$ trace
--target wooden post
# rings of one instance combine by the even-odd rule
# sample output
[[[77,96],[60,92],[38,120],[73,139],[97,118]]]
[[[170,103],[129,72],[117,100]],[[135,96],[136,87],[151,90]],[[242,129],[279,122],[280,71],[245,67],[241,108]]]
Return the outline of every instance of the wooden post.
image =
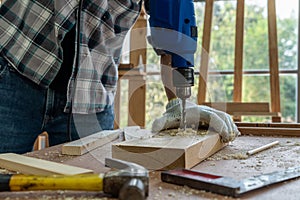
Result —
[[[114,102],[114,129],[119,129],[120,127],[120,110],[121,94],[121,88],[122,90],[120,82],[121,80],[119,79],[117,83],[117,89]]]
[[[244,0],[238,0],[237,3],[236,24],[235,48],[235,55],[234,76],[234,81],[233,98],[233,102],[241,102],[242,100],[242,92],[243,72],[243,57],[244,37],[244,10],[245,4]],[[235,121],[241,121],[241,116],[233,116]]]
[[[145,77],[141,75],[129,80],[129,89],[128,93],[129,103],[128,124],[129,126],[136,125],[143,127],[145,126],[146,101],[146,84]],[[146,30],[147,24],[146,14],[143,8],[140,15],[131,32],[130,45],[130,63],[134,65],[134,67],[138,67],[139,64],[143,64],[145,68],[146,60],[146,54],[147,50],[146,49],[147,45],[146,40],[147,28]]]
[[[278,53],[277,32],[276,15],[275,0],[268,0],[268,25],[269,47],[269,54],[270,74],[270,78],[271,100],[271,106],[272,112],[280,112],[280,93],[279,78],[279,74]],[[282,118],[278,117],[272,117],[272,121],[275,122],[280,122]]]
[[[205,102],[206,96],[206,87],[208,71],[209,59],[210,46],[211,36],[212,19],[213,13],[213,6],[214,0],[207,0],[206,3],[205,8],[204,25],[203,29],[202,46],[201,58],[200,69],[199,79],[198,88],[198,94],[197,96],[198,100],[198,104],[201,104]]]
[[[235,48],[235,55],[234,76],[234,80],[233,101],[235,102],[241,102],[242,100],[242,92],[243,62],[243,51],[244,31],[244,0],[238,0],[237,3],[236,24]]]

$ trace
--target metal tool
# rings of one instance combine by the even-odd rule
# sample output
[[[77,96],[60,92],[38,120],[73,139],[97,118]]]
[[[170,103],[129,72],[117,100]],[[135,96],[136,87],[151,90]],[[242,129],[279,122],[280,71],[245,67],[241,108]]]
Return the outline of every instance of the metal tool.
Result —
[[[105,165],[112,168],[118,169],[120,170],[114,170],[101,174],[87,174],[67,176],[61,175],[45,176],[16,174],[10,175],[4,174],[0,175],[0,191],[18,191],[41,190],[70,190],[93,191],[102,191],[107,194],[109,194],[122,200],[130,200],[132,196],[136,200],[144,200],[148,196],[149,188],[149,175],[147,169],[137,164],[115,159],[105,158]]]
[[[181,128],[185,129],[186,125],[186,110],[185,112],[186,99],[191,96],[191,88],[194,84],[194,54],[197,48],[197,30],[193,0],[145,0],[145,8],[150,17],[149,20],[151,34],[148,38],[148,40],[158,55],[169,54],[172,56],[172,63],[171,63],[173,70],[172,77],[173,75],[173,84],[176,89],[176,96],[182,100],[182,111]]]
[[[167,171],[161,173],[161,177],[162,181],[179,185],[184,185],[188,186],[192,188],[203,190],[228,196],[237,197],[241,196],[241,195],[254,190],[277,183],[289,180],[300,176],[300,166],[295,168],[289,168],[285,170],[254,176],[241,180],[236,180],[232,178],[215,175],[206,173],[202,173],[197,171],[183,169]]]

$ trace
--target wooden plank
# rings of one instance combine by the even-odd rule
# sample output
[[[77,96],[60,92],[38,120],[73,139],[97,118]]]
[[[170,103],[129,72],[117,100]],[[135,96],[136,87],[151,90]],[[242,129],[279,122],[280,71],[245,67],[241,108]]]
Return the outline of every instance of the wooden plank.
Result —
[[[228,113],[235,116],[269,116],[280,117],[281,115],[280,113],[274,112],[231,112],[233,113]]]
[[[238,0],[237,3],[236,23],[236,27],[235,48],[235,55],[234,76],[234,80],[233,101],[235,102],[241,102],[242,100],[242,90],[243,70],[243,55],[244,27],[244,4],[245,6],[244,0]]]
[[[276,128],[274,127],[287,128],[299,128],[300,130],[300,123],[263,123],[241,122],[236,122],[235,124],[239,127],[272,127]]]
[[[123,131],[119,129],[117,130],[108,130],[102,131],[74,141],[67,143],[62,146],[62,154],[71,155],[82,155],[96,148],[103,146],[103,145],[112,141],[118,138]]]
[[[270,110],[269,103],[267,102],[206,102],[202,104],[219,110],[225,111],[229,113],[240,112],[270,112]]]
[[[275,0],[268,0],[268,26],[269,46],[269,54],[270,74],[270,79],[271,99],[271,108],[272,112],[280,112],[280,95],[279,76],[279,72],[278,55],[277,28],[276,15]]]
[[[278,136],[300,136],[300,128],[291,128],[269,127],[238,127],[239,131],[244,135],[261,135]]]
[[[211,33],[212,24],[213,12],[213,6],[214,0],[207,0],[205,6],[204,24],[203,31],[202,43],[201,60],[200,67],[199,71],[200,71],[199,77],[198,90],[197,101],[198,99],[198,104],[202,104],[206,99],[207,84],[207,79],[209,63],[209,55],[210,51]]]
[[[182,136],[172,136],[154,137],[143,139],[136,139],[122,142],[112,145],[112,157],[115,158],[137,163],[143,166],[148,169],[153,170],[163,170],[179,168],[191,168],[226,146],[228,144],[225,144],[220,141],[220,137],[218,133],[210,133],[206,135]]]
[[[4,154],[0,154],[0,167],[9,170],[15,171],[23,174],[42,175],[71,175],[82,174],[93,173],[93,171],[91,170],[59,163],[49,161],[36,158],[29,157],[12,153],[6,153]]]

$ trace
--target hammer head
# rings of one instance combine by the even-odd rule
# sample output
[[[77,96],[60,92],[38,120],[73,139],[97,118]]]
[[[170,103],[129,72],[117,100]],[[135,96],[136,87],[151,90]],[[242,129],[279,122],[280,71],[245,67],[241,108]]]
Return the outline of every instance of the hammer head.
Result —
[[[131,192],[130,196],[140,196],[140,199],[144,199],[148,195],[149,189],[149,174],[147,169],[140,165],[122,160],[107,158],[105,160],[105,165],[108,167],[118,169],[113,171],[107,172],[104,177],[103,184],[103,191],[108,194],[111,194],[112,196],[122,198],[122,196],[127,196],[126,191]],[[132,194],[132,192],[135,193],[136,194]]]

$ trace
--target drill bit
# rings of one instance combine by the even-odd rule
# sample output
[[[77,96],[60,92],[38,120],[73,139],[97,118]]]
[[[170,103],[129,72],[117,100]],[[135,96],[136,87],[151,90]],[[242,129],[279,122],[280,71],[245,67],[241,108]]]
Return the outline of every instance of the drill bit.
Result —
[[[191,87],[176,87],[176,92],[177,98],[178,96],[181,100],[182,108],[181,112],[181,116],[180,129],[184,130],[185,132],[186,128],[186,103],[187,97],[188,99],[191,95]]]
[[[181,129],[185,131],[186,129],[186,99],[184,98],[181,99],[182,103],[182,113],[181,118],[180,129]]]

